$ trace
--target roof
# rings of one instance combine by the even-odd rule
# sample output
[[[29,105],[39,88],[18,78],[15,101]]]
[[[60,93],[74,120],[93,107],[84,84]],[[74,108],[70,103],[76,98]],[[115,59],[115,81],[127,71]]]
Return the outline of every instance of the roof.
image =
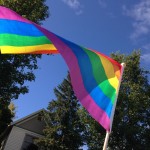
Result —
[[[13,122],[9,125],[8,126],[3,132],[3,133],[0,134],[0,141],[5,141],[8,136],[10,133],[14,125],[15,126],[19,126],[20,128],[20,125],[25,123],[31,120],[32,119],[37,118],[35,117],[39,117],[38,116],[41,112],[45,112],[47,110],[43,109],[41,109],[37,111],[32,113],[33,114],[31,114],[20,119]],[[37,133],[34,131],[33,131],[33,132]]]
[[[45,109],[41,109],[37,111],[32,113],[32,114],[29,115],[15,121],[10,124],[13,125],[19,125],[19,124],[27,121],[35,117],[37,117],[37,114],[38,116],[40,112],[47,111]]]

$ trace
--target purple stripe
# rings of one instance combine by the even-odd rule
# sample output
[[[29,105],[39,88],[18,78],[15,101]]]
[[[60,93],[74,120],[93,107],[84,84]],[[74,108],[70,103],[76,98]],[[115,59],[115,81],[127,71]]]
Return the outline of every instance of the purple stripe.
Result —
[[[0,6],[0,19],[16,20],[19,21],[27,23],[30,23],[31,25],[32,22],[20,16],[20,15],[13,11],[5,7]]]
[[[71,49],[58,38],[57,36],[50,32],[44,29],[39,26],[37,26],[39,30],[41,30],[52,42],[59,51],[64,58],[66,62],[67,63],[70,70],[71,79],[73,87],[74,90],[77,97],[80,101],[82,105],[86,108],[93,118],[101,124],[105,129],[109,131],[110,129],[110,120],[106,113],[102,109],[98,107],[91,97],[85,89],[85,87],[84,87],[80,71],[80,68],[79,68],[77,59]],[[80,86],[80,91],[79,89]]]
[[[81,72],[80,74],[80,69],[78,65],[78,61],[71,49],[65,44],[56,36],[52,33],[41,27],[33,23],[37,28],[43,32],[53,43],[54,45],[59,51],[64,58],[67,63],[70,70],[70,73],[73,86],[75,92],[82,105],[86,108],[93,118],[101,124],[106,130],[110,130],[110,120],[107,115],[102,109],[98,107],[94,101],[85,89],[82,79]],[[0,19],[2,19],[15,20],[27,23],[32,23],[28,20],[23,18],[19,15],[13,11],[7,8],[0,6]],[[80,91],[79,89],[80,86]]]
[[[70,72],[73,88],[76,94],[82,105],[86,108],[93,118],[101,124],[105,129],[109,131],[110,129],[110,120],[105,111],[104,111],[97,105],[89,94],[86,90],[83,83],[81,74],[77,59],[72,50],[61,40],[54,34],[41,27],[22,17],[13,11],[7,8],[0,6],[0,19],[14,20],[31,24],[33,24],[41,31],[52,41],[54,45],[59,51],[64,58],[70,70]]]

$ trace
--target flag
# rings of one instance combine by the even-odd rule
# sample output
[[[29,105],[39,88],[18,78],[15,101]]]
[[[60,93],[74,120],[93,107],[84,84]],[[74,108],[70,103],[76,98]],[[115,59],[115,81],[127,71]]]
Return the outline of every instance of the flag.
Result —
[[[70,73],[72,86],[75,93],[77,97],[93,118],[101,124],[107,131],[111,130],[112,117],[113,109],[114,109],[119,86],[122,73],[122,68],[121,64],[102,54],[96,51],[93,51],[82,47],[55,35],[54,37],[53,35],[52,41],[59,51],[61,55],[62,55],[68,66]]]
[[[21,17],[17,14],[9,9],[0,6],[0,23],[3,27],[0,30],[0,45],[1,53],[9,53],[13,54],[20,53],[60,53],[68,66],[71,78],[71,82],[75,93],[77,97],[93,118],[101,124],[107,131],[111,131],[112,116],[116,101],[118,90],[120,84],[120,80],[122,75],[122,68],[121,64],[99,52],[85,48],[67,40],[45,29],[40,26],[25,19]]]
[[[39,53],[37,54],[49,53],[53,54],[58,52],[56,48],[52,43],[37,27],[39,25],[37,25],[30,21],[22,17],[13,11],[7,8],[0,6],[0,45],[1,53],[6,53],[21,54],[21,53],[25,54],[30,53]]]

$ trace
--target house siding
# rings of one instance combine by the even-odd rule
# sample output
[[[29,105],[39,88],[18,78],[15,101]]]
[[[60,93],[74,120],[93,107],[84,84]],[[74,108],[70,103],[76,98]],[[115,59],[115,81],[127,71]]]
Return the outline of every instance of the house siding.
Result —
[[[46,124],[42,121],[38,120],[38,116],[36,116],[31,119],[27,121],[23,122],[22,122],[19,124],[17,126],[24,129],[34,132],[38,134],[42,134],[41,135],[43,134],[43,129],[45,125]]]
[[[9,136],[6,142],[6,144],[4,148],[4,150],[21,150],[22,145],[24,141],[25,135],[27,134],[31,135],[35,137],[43,137],[40,135],[27,130],[14,126],[13,127]]]

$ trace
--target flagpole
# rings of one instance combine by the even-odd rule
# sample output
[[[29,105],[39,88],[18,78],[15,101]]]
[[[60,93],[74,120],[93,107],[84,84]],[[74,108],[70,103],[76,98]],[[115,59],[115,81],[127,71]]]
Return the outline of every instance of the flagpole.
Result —
[[[118,97],[119,93],[119,91],[121,83],[124,70],[124,69],[126,65],[125,63],[121,63],[122,68],[121,72],[121,76],[119,80],[119,85],[117,89],[117,93],[116,91],[117,95],[116,93],[116,98],[114,102],[114,105],[112,111],[110,120],[111,120],[110,128],[110,132],[111,132],[113,121],[115,110]]]
[[[110,132],[108,130],[106,133],[105,142],[104,140],[103,150],[106,150],[107,148],[109,138]]]
[[[125,63],[121,63],[122,68],[121,72],[121,76],[119,80],[119,85],[117,90],[117,94],[113,108],[111,116],[111,122],[110,127],[110,131],[106,131],[106,135],[103,147],[103,150],[106,150],[107,148],[109,137],[109,136],[111,132],[112,126],[114,115],[116,104],[119,92],[120,87],[123,74],[124,70],[124,69],[126,65]]]

